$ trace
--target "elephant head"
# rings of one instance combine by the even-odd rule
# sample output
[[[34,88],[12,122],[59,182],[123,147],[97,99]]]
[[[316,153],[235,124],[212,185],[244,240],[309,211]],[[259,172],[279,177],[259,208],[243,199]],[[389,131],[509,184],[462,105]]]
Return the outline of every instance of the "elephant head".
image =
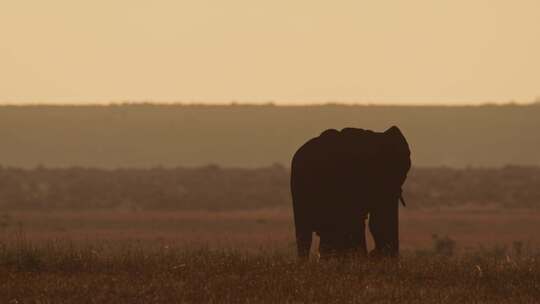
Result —
[[[378,164],[381,176],[378,187],[381,192],[372,202],[369,212],[369,227],[375,243],[375,249],[369,254],[375,256],[389,256],[393,257],[399,255],[399,216],[398,211],[400,199],[404,206],[405,202],[402,196],[402,187],[405,181],[411,166],[410,153],[410,149],[406,139],[397,126],[393,126],[381,134],[380,160]]]

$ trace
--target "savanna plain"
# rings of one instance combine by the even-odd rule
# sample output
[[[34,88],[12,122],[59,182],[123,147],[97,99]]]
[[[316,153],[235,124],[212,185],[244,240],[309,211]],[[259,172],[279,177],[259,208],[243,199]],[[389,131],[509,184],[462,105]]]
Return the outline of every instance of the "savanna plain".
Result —
[[[288,189],[288,169],[275,165],[257,169],[225,169],[215,166],[197,168],[112,170],[75,168],[65,169],[26,169],[0,168],[0,303],[285,303],[289,302],[342,303],[346,302],[499,303],[537,303],[540,299],[540,235],[540,212],[536,207],[540,169],[533,167],[508,167],[497,169],[414,168],[404,190],[408,206],[401,209],[401,257],[397,260],[356,259],[319,261],[314,253],[309,261],[299,262],[295,256],[294,229]]]
[[[0,106],[0,303],[405,303],[540,303],[540,160],[538,135],[540,107],[538,103],[529,105],[437,106],[349,106],[334,104],[315,106],[233,105],[229,106],[132,104],[103,106]],[[327,128],[360,127],[381,131],[398,124],[411,146],[414,166],[403,189],[407,207],[400,208],[401,257],[396,260],[355,259],[319,261],[315,253],[305,262],[296,260],[288,168],[292,154],[302,143]]]

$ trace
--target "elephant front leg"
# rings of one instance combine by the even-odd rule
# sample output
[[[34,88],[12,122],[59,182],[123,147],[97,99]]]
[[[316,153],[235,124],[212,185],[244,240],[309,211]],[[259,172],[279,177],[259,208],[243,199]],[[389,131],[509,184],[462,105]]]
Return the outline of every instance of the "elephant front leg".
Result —
[[[375,243],[375,249],[369,254],[372,256],[395,257],[399,255],[399,206],[397,199],[380,201],[370,212],[369,217],[369,227]]]

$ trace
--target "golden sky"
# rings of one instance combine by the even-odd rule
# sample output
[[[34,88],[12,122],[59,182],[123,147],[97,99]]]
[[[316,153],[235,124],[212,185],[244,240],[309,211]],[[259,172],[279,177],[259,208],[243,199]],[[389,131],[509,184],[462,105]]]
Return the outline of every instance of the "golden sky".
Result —
[[[540,0],[381,0],[373,1],[351,0],[212,0],[1,0],[0,5],[0,103],[74,103],[135,101],[176,102],[248,102],[305,103],[333,101],[367,103],[406,103],[437,104],[497,102],[531,102],[540,94]]]

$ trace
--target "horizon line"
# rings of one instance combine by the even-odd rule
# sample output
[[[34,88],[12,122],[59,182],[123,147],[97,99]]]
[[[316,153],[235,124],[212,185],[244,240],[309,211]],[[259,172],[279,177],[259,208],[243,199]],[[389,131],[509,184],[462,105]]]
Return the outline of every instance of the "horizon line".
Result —
[[[361,106],[384,107],[471,107],[494,106],[535,106],[540,105],[540,98],[529,102],[520,102],[512,100],[504,102],[496,102],[490,101],[479,103],[396,103],[353,102],[339,101],[315,102],[297,103],[273,101],[257,102],[237,101],[233,100],[226,102],[211,102],[193,101],[189,102],[173,101],[133,100],[98,102],[80,102],[76,103],[52,102],[0,102],[0,107],[89,107],[93,106],[97,107],[118,106],[210,106],[225,106],[264,106],[287,107],[308,107],[312,106],[316,107],[325,106]]]

